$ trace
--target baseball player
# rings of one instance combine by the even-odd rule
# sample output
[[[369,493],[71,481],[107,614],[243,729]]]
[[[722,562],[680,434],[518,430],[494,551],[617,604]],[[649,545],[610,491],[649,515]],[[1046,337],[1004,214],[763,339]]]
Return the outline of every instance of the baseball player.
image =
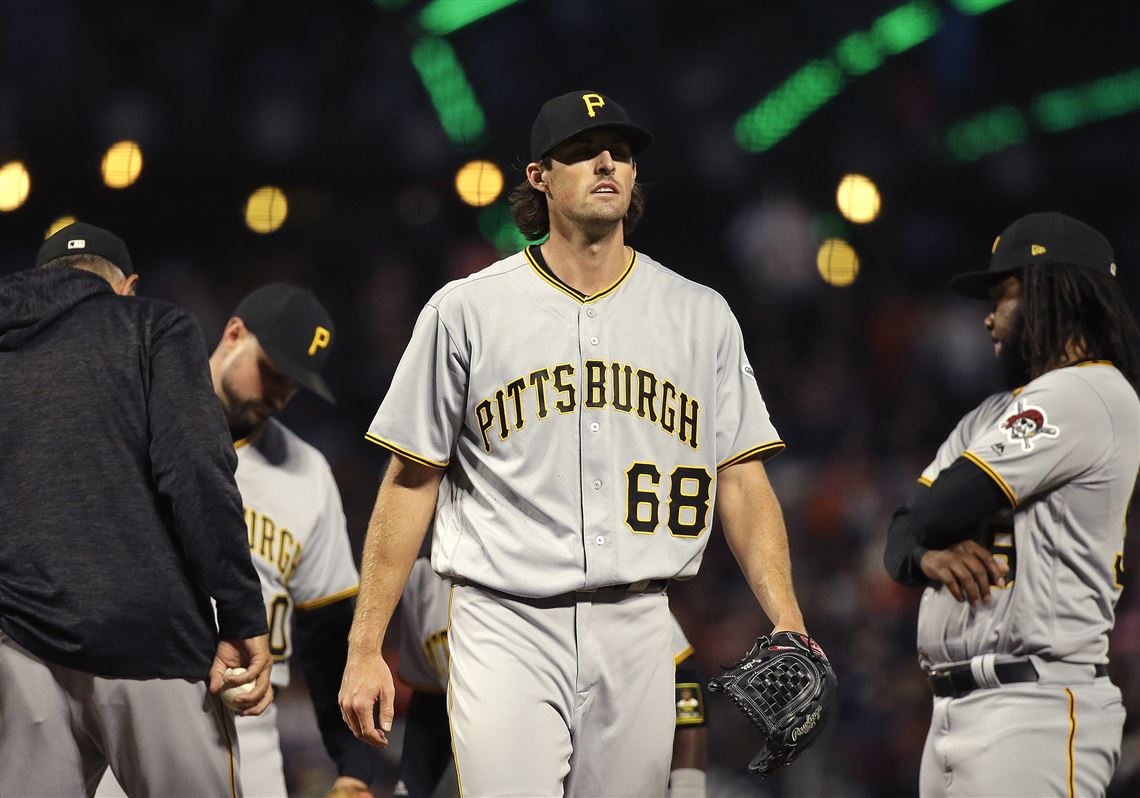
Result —
[[[261,713],[273,699],[267,628],[256,577],[244,539],[240,499],[233,475],[236,459],[210,386],[201,330],[186,311],[173,305],[134,296],[138,278],[125,243],[109,230],[74,222],[46,239],[36,256],[36,267],[0,278],[0,543],[0,796],[87,796],[109,766],[135,795],[239,796],[233,718],[217,695],[225,684],[250,686],[232,702],[245,714]],[[226,678],[225,670],[240,667],[240,678]]]
[[[426,306],[366,438],[393,452],[368,530],[360,595],[340,697],[342,714],[359,738],[384,746],[392,724],[393,677],[379,655],[380,642],[434,512],[433,569],[454,580],[450,606],[448,706],[459,787],[469,795],[663,795],[668,781],[674,726],[674,668],[666,580],[694,576],[708,540],[714,506],[749,583],[777,629],[804,630],[791,582],[786,532],[762,462],[784,446],[768,417],[735,319],[723,298],[625,245],[625,235],[643,209],[634,158],[652,139],[614,100],[594,91],[578,91],[547,101],[534,123],[525,183],[512,193],[512,212],[524,235],[548,239],[440,290]]]
[[[372,777],[370,749],[352,737],[340,720],[335,696],[346,655],[346,643],[358,581],[337,486],[325,457],[274,418],[302,386],[330,402],[334,399],[320,372],[332,348],[334,327],[329,314],[309,290],[275,282],[252,291],[238,304],[209,360],[213,386],[223,408],[237,452],[237,484],[242,497],[251,558],[259,576],[269,624],[269,646],[274,662],[272,680],[277,689],[289,684],[291,658],[295,652],[302,665],[326,749],[338,768],[333,794],[366,797]],[[274,706],[256,718],[238,717],[237,730],[242,754],[240,776],[246,795],[268,798],[287,795]],[[297,641],[293,639],[295,609]]]
[[[984,322],[1015,389],[991,395],[962,418],[923,473],[913,497],[896,512],[889,531],[885,563],[895,580],[925,587],[919,612],[918,653],[934,694],[933,714],[921,765],[920,790],[923,796],[1023,795],[1104,795],[1119,758],[1124,711],[1120,692],[1107,676],[1108,640],[1122,583],[1125,517],[1140,464],[1140,403],[1134,387],[1138,372],[1135,323],[1115,280],[1116,267],[1110,243],[1095,229],[1060,213],[1037,213],[1018,219],[995,240],[989,270],[960,275],[951,284],[959,293],[994,303]]]
[[[414,690],[405,724],[405,736],[396,795],[440,798],[459,795],[452,758],[445,697],[447,689],[449,655],[447,646],[448,612],[451,584],[434,573],[427,558],[421,556],[414,564],[400,599],[399,645],[400,649],[398,677]],[[676,724],[670,785],[670,798],[704,798],[707,763],[707,733],[705,708],[699,673],[691,645],[674,616],[672,647],[676,669]]]

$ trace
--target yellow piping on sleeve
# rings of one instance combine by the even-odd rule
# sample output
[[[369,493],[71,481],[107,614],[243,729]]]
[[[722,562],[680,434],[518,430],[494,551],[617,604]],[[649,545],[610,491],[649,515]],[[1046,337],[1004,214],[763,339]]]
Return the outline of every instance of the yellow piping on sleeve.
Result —
[[[439,463],[405,449],[391,442],[368,433],[363,437],[367,440],[415,462],[422,465],[439,469],[446,469],[450,463],[447,462]]]
[[[310,610],[325,606],[355,596],[359,591],[359,585],[353,586],[332,594],[303,602],[299,602],[295,604],[296,609],[301,610]]]
[[[928,488],[933,485],[933,481],[928,478],[924,476],[920,476],[917,480],[918,482]]]
[[[766,460],[783,450],[786,445],[781,439],[751,448],[729,458],[717,466],[718,471],[742,461],[757,455],[764,455],[761,460]]]
[[[693,654],[694,649],[691,645],[678,653],[674,657],[674,665],[677,666]]]

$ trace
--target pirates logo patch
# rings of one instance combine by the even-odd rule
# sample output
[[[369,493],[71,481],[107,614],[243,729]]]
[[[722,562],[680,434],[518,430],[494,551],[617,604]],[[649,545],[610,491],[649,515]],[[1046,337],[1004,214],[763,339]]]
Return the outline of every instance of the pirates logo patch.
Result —
[[[1035,439],[1042,437],[1049,438],[1059,438],[1060,431],[1058,427],[1049,425],[1043,408],[1027,405],[1023,400],[1019,400],[1015,408],[1015,412],[1000,423],[1000,429],[1004,431],[1010,443],[1020,442],[1024,451],[1031,451],[1034,447]]]

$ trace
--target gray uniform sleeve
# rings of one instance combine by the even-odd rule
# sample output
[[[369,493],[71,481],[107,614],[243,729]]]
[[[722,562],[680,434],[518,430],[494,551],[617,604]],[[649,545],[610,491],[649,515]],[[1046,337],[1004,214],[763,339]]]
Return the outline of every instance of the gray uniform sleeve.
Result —
[[[742,333],[735,317],[726,306],[723,313],[717,351],[716,432],[716,461],[720,469],[757,455],[765,459],[781,451],[785,445],[772,423],[758,387],[754,371],[749,362],[745,351]]]
[[[408,345],[397,368],[390,387],[366,434],[367,439],[421,464],[441,468],[447,466],[464,421],[468,376],[467,354],[454,341],[437,308],[430,304],[421,311]]]
[[[1012,505],[1016,506],[1028,498],[1075,479],[1103,458],[1112,446],[1112,423],[1102,400],[1080,377],[1070,372],[1057,370],[1037,379],[1013,399],[996,421],[980,429],[973,437],[963,455],[988,474],[1004,492]]]

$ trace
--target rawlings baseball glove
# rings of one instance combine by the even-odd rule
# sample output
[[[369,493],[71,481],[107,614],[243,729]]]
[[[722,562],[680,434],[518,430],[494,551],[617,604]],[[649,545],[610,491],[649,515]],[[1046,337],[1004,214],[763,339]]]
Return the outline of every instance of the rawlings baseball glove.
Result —
[[[816,641],[805,635],[785,631],[759,637],[745,657],[708,683],[709,691],[726,693],[733,702],[760,731],[763,737],[761,749],[748,766],[749,772],[767,775],[790,763],[806,750],[818,736],[832,712],[837,686],[835,673],[823,650]]]

